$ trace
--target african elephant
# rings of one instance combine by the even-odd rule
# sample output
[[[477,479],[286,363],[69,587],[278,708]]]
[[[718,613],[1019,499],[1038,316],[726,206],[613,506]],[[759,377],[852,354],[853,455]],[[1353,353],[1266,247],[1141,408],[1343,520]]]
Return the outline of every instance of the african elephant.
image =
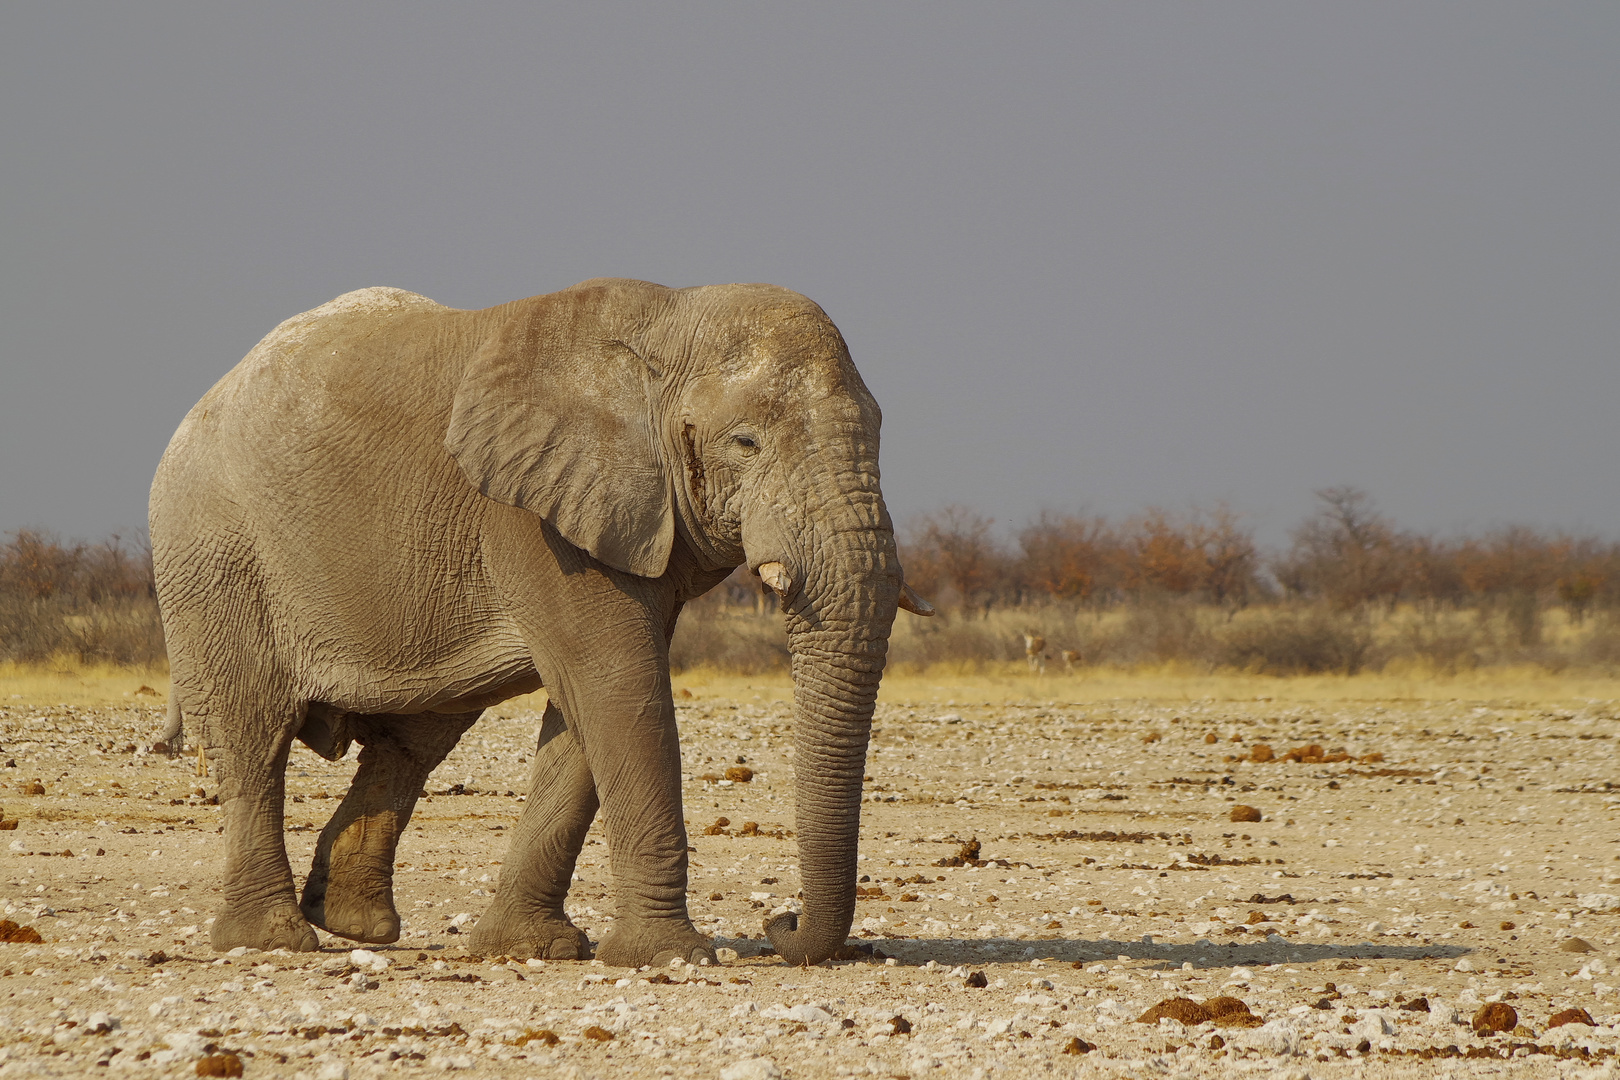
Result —
[[[819,963],[843,943],[853,917],[861,784],[870,723],[896,606],[930,610],[904,584],[877,470],[880,414],[832,321],[808,298],[771,285],[670,288],[632,280],[594,279],[559,292],[476,311],[455,310],[399,289],[358,290],[279,325],[189,411],[160,462],[149,504],[153,556],[172,673],[171,727],[186,719],[218,780],[226,846],[222,906],[211,929],[213,947],[317,949],[313,925],[362,942],[390,942],[400,935],[392,888],[394,849],[426,777],[488,705],[545,686],[549,693],[528,800],[504,863],[496,901],[474,929],[473,948],[489,954],[588,958],[590,945],[562,908],[585,832],[600,807],[608,833],[618,913],[596,956],[627,967],[714,956],[686,912],[687,852],[667,645],[682,606],[745,562],[780,596],[793,660],[797,818],[805,912],[769,920],[765,933],[790,963]],[[322,833],[301,900],[296,894],[283,836],[284,772],[294,737],[332,759],[362,744],[353,785]]]

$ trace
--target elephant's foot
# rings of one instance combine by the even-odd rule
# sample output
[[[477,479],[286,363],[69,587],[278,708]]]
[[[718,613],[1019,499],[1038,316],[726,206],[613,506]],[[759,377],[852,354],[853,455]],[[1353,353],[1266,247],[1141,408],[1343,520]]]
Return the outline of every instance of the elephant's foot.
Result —
[[[532,913],[527,915],[490,908],[480,919],[469,935],[467,947],[472,954],[486,956],[507,956],[519,959],[533,958],[587,960],[592,958],[593,951],[587,936],[561,912]]]
[[[388,890],[377,891],[334,887],[318,889],[312,885],[306,887],[300,906],[303,916],[309,923],[339,937],[371,944],[388,944],[398,940],[401,932],[401,921]]]
[[[695,930],[686,919],[665,919],[639,920],[620,917],[615,920],[597,949],[597,958],[609,966],[637,968],[646,965],[661,967],[676,959],[697,963],[717,964],[718,960],[711,939]]]
[[[241,946],[267,951],[282,948],[297,952],[310,952],[319,950],[319,939],[298,908],[289,899],[286,903],[258,909],[227,906],[217,915],[211,930],[211,945],[215,950],[226,951]]]

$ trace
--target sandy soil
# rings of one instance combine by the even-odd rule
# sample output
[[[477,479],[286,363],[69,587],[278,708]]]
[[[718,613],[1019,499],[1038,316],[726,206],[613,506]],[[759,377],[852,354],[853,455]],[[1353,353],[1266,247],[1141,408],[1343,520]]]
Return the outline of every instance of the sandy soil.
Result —
[[[241,1059],[247,1075],[329,1077],[468,1070],[496,1076],[707,1077],[1162,1075],[1394,1076],[1463,1073],[1608,1077],[1620,1037],[1614,954],[1620,912],[1614,700],[1361,700],[1346,692],[1251,699],[1103,698],[1056,679],[1038,699],[914,682],[885,689],[870,756],[857,934],[889,957],[796,970],[759,951],[761,918],[791,902],[798,888],[791,785],[791,725],[780,685],[695,684],[679,700],[686,759],[694,918],[725,947],[722,966],[633,972],[587,963],[470,958],[459,943],[495,888],[539,713],[527,700],[481,722],[432,779],[401,850],[396,892],[407,927],[402,942],[357,953],[335,938],[319,954],[214,955],[205,941],[217,894],[221,841],[211,779],[195,776],[195,761],[144,753],[163,725],[160,696],[99,705],[45,703],[34,694],[0,700],[0,802],[15,828],[0,834],[4,915],[44,940],[0,944],[0,1076],[191,1075]],[[325,762],[299,747],[290,770],[289,847],[299,873],[354,764]],[[572,910],[594,939],[611,920],[606,844],[594,834],[582,858]],[[1254,1016],[1242,1023],[1136,1019],[1164,999],[1238,997]],[[1515,1031],[1477,1035],[1468,1022],[1493,1001],[1515,1010]],[[1548,1023],[1569,1008],[1585,1009],[1597,1025]],[[754,771],[749,784],[714,780],[739,763]],[[1326,760],[1284,760],[1290,750],[1315,744]],[[1233,822],[1238,805],[1256,807],[1263,821]]]

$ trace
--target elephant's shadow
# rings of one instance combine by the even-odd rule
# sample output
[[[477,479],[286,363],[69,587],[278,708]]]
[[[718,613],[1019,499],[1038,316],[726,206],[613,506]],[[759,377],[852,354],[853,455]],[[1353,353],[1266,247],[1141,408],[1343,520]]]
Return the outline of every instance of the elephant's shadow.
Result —
[[[1122,959],[1157,962],[1154,968],[1171,971],[1189,963],[1196,969],[1259,967],[1280,963],[1311,964],[1333,961],[1347,964],[1378,960],[1456,959],[1474,951],[1460,945],[1386,945],[1370,942],[1342,945],[1263,941],[1251,944],[1179,944],[1137,941],[1058,939],[1025,940],[1002,938],[970,939],[923,939],[875,938],[862,941],[909,967],[933,962],[949,965],[1020,963],[1035,959],[1061,963],[1113,962]],[[751,943],[743,939],[734,943],[717,939],[716,944],[732,944],[742,952]]]

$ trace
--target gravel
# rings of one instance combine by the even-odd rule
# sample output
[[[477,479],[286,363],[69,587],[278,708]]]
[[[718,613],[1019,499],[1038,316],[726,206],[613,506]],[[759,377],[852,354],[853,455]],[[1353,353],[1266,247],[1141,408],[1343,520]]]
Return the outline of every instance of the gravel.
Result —
[[[499,1076],[662,1077],[1302,1075],[1360,1077],[1482,1073],[1566,1077],[1608,1075],[1620,1038],[1613,964],[1620,911],[1612,758],[1615,703],[1155,701],[991,703],[926,696],[879,706],[868,767],[855,936],[874,956],[795,970],[764,950],[762,918],[797,904],[789,705],[765,696],[680,698],[694,921],[716,937],[722,964],[635,972],[586,963],[467,956],[461,942],[495,889],[538,718],[528,707],[481,721],[433,777],[400,848],[396,893],[406,929],[399,944],[364,948],[324,936],[321,954],[212,953],[206,935],[217,899],[221,840],[213,779],[195,776],[196,761],[125,752],[162,729],[160,706],[73,707],[13,701],[0,711],[3,817],[20,822],[0,843],[0,912],[18,928],[0,947],[0,1076],[194,1075],[199,1060],[239,1057],[246,1075],[369,1077],[414,1070]],[[289,771],[288,843],[298,873],[355,767],[295,749]],[[605,838],[592,830],[569,904],[574,918],[596,940],[613,917]],[[1137,1023],[1158,1002],[1242,1000],[1256,1026],[1223,1025],[1190,1008]],[[1499,1034],[1474,1031],[1482,1010],[1513,1027]],[[1255,807],[1262,821],[1232,821],[1235,805]],[[745,766],[749,781],[703,780]]]

